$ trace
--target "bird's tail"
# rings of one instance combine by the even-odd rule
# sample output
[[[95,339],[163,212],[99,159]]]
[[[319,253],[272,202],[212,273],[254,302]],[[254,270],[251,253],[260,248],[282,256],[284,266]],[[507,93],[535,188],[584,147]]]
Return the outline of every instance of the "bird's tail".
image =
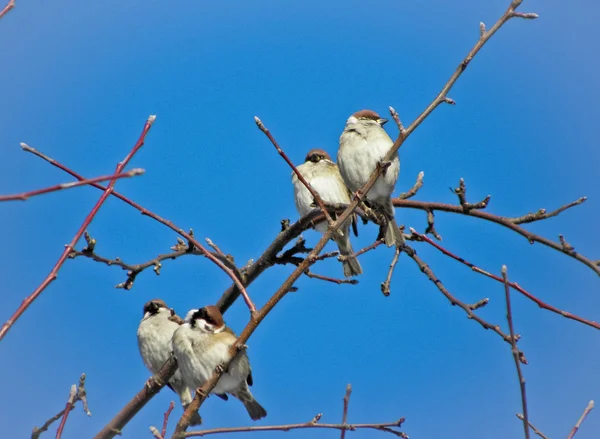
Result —
[[[387,226],[385,231],[384,240],[385,244],[389,247],[396,245],[397,246],[401,246],[405,244],[405,241],[403,235],[398,226],[395,219],[395,213],[394,208],[390,199],[387,204],[383,206],[383,210],[385,214],[387,221]]]
[[[256,401],[247,386],[243,386],[246,388],[238,389],[233,393],[232,391],[233,396],[239,399],[244,405],[248,413],[252,420],[258,420],[265,417],[267,414],[266,410]]]
[[[337,235],[335,238],[336,244],[338,245],[339,251],[341,255],[346,257],[343,263],[342,261],[344,274],[346,277],[350,277],[362,274],[362,268],[357,258],[353,256],[354,252],[352,246],[350,242],[349,233],[349,228],[347,227],[343,230],[344,234],[343,236]]]
[[[190,425],[193,426],[201,425],[202,423],[202,419],[198,411],[194,412],[191,418],[191,422]],[[189,404],[185,404],[187,405],[183,405],[184,409],[185,410]]]

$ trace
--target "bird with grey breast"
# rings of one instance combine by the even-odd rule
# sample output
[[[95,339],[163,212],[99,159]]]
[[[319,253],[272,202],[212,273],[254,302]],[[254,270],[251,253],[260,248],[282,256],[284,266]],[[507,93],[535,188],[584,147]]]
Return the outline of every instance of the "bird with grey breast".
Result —
[[[172,349],[171,339],[175,331],[184,321],[161,299],[155,299],[146,303],[143,308],[143,317],[139,325],[137,333],[138,345],[144,363],[151,373],[156,374],[167,361],[171,355]],[[192,394],[190,389],[185,383],[180,371],[178,369],[167,384],[173,391],[177,393],[184,408],[192,402]],[[199,425],[202,421],[197,412],[192,419],[192,425]]]
[[[356,192],[362,188],[392,147],[393,142],[382,126],[388,121],[371,110],[361,110],[350,116],[340,137],[337,158],[340,173],[347,186],[352,192]],[[391,196],[399,175],[400,165],[397,151],[390,160],[390,165],[382,172],[366,195],[366,201],[377,211],[383,214],[388,223],[384,235],[385,244],[389,247],[393,245],[404,245],[404,239],[402,233],[396,224],[394,208],[391,201]]]
[[[297,166],[297,170],[318,194],[324,202],[334,204],[350,204],[350,194],[341,176],[337,166],[331,159],[328,153],[321,149],[311,149],[305,157],[305,163]],[[362,268],[354,254],[349,235],[350,226],[353,220],[352,216],[346,220],[332,237],[339,249],[340,255],[344,256],[342,264],[345,277],[355,276],[362,273]],[[294,188],[294,200],[298,212],[302,217],[315,209],[315,203],[312,195],[296,174],[292,171],[292,181]],[[324,234],[329,226],[324,221],[315,225],[315,229]]]
[[[172,340],[173,352],[176,358],[185,383],[191,388],[197,389],[212,377],[213,373],[231,360],[229,350],[238,337],[225,325],[222,314],[216,306],[207,306],[200,309],[193,309],[188,312],[183,324],[174,332]],[[223,373],[216,385],[211,392],[223,399],[228,400],[227,393],[240,400],[244,405],[252,420],[257,420],[266,416],[267,412],[254,398],[249,388],[253,383],[252,374],[248,357],[245,350],[238,354]]]

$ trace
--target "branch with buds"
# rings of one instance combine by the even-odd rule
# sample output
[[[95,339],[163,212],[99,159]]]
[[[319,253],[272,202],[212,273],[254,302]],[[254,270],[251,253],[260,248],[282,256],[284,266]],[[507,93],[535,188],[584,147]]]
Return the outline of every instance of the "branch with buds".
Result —
[[[202,437],[208,435],[241,432],[286,431],[301,429],[335,429],[341,431],[341,439],[344,439],[347,431],[366,430],[375,430],[389,433],[401,438],[408,439],[408,434],[398,430],[406,420],[402,418],[394,422],[384,423],[350,424],[347,423],[347,419],[349,400],[352,385],[348,384],[345,396],[343,400],[343,415],[341,424],[336,424],[320,423],[323,413],[318,413],[311,421],[304,423],[264,426],[251,426],[228,428],[218,428],[186,432],[183,437]]]
[[[5,7],[0,11],[0,18],[1,18],[11,10],[15,7],[15,0],[9,0]]]
[[[80,401],[82,402],[84,412],[89,416],[91,416],[91,412],[89,409],[87,399],[87,393],[85,389],[85,382],[86,376],[84,372],[80,377],[78,385],[73,384],[70,390],[68,400],[65,408],[54,416],[49,419],[40,427],[34,427],[32,431],[31,439],[38,439],[43,432],[47,431],[52,424],[60,418],[61,422],[57,430],[56,439],[61,437],[69,412],[75,408],[75,404]]]

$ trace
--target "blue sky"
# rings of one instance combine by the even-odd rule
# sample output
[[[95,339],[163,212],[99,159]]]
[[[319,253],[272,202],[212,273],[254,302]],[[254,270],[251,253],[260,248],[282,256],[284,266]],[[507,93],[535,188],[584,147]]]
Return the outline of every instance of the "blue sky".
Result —
[[[19,2],[0,22],[0,122],[0,193],[13,193],[70,181],[68,175],[19,149],[23,141],[89,177],[110,173],[131,148],[150,113],[158,116],[144,147],[130,165],[147,169],[144,176],[117,182],[118,191],[203,238],[208,236],[240,263],[257,257],[276,235],[282,218],[296,219],[288,168],[252,121],[258,115],[297,164],[309,148],[322,147],[334,155],[345,118],[358,109],[371,108],[383,114],[392,104],[407,124],[426,107],[479,36],[479,21],[491,26],[507,7],[509,0],[400,2],[331,1],[179,2],[124,0],[98,3],[64,0],[52,2]],[[365,272],[357,286],[337,286],[303,277],[248,342],[255,383],[253,393],[270,414],[259,425],[304,422],[323,411],[323,422],[339,422],[345,385],[353,383],[349,422],[384,422],[406,417],[405,431],[413,438],[458,436],[491,439],[522,436],[520,395],[510,347],[453,308],[405,255],[399,260],[388,299],[379,292],[393,251],[381,248],[360,259]],[[525,0],[522,11],[540,13],[537,21],[512,20],[490,41],[449,94],[458,104],[439,108],[403,145],[397,193],[409,189],[419,171],[425,171],[425,184],[417,199],[455,203],[449,188],[465,177],[470,200],[492,194],[489,212],[515,217],[542,207],[552,209],[586,194],[586,204],[528,228],[555,240],[560,232],[582,253],[598,259],[600,240],[596,231],[600,201],[597,168],[600,157],[596,132],[600,119],[598,4],[588,0],[566,8],[564,2]],[[0,344],[3,407],[0,420],[5,437],[23,437],[63,407],[71,384],[85,371],[92,418],[75,409],[62,438],[92,437],[142,386],[148,375],[138,354],[135,334],[144,301],[160,296],[180,313],[215,302],[231,281],[205,258],[185,258],[164,263],[161,276],[143,272],[131,291],[113,289],[126,273],[82,259],[67,262],[55,281],[29,309]],[[592,329],[546,312],[513,292],[514,323],[530,365],[524,367],[531,420],[550,437],[565,437],[590,399],[600,399],[598,334]],[[593,320],[599,320],[598,275],[566,256],[528,241],[498,226],[455,215],[438,213],[435,222],[447,248],[493,272],[507,263],[511,279],[549,303]],[[91,187],[0,205],[1,321],[5,320],[46,275],[101,193]],[[89,228],[100,254],[138,264],[168,250],[176,235],[116,199],[109,199]],[[506,328],[503,287],[421,244],[416,249],[452,293],[469,303],[488,296],[491,302],[479,315]],[[201,409],[207,428],[250,424],[241,403],[212,398]],[[147,426],[160,424],[173,394],[164,390],[125,428],[124,437],[151,437]],[[258,305],[264,303],[293,268],[275,266],[248,289]],[[239,333],[249,317],[241,301],[226,314],[226,322]],[[423,212],[399,210],[397,221],[424,231],[426,224]],[[600,417],[593,411],[576,436],[580,439],[598,437]],[[377,230],[367,225],[353,244],[356,249],[371,243]],[[329,260],[314,271],[341,276],[339,263]],[[285,437],[335,437],[336,432],[298,431]],[[320,236],[310,230],[304,237],[313,244]],[[355,432],[346,437],[367,438],[375,434]]]

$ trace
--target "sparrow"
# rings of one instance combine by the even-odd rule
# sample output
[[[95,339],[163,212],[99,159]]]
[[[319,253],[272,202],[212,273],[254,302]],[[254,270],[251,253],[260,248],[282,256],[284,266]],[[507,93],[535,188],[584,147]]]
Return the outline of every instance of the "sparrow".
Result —
[[[340,137],[337,159],[340,173],[346,185],[352,192],[356,192],[366,184],[378,165],[384,158],[393,145],[393,141],[382,127],[388,121],[371,110],[361,110],[350,116]],[[395,221],[394,208],[391,201],[391,196],[398,178],[400,166],[399,155],[395,153],[391,160],[391,164],[381,174],[366,195],[368,203],[377,211],[382,212],[387,221],[387,228],[384,235],[385,244],[389,247],[393,245],[404,245],[404,238]]]
[[[207,306],[200,309],[192,309],[188,313],[183,324],[177,328],[173,335],[172,342],[173,352],[176,358],[185,383],[190,388],[197,389],[212,377],[214,371],[223,367],[231,358],[229,350],[238,337],[224,323],[222,314],[216,306]],[[223,399],[228,400],[227,394],[231,394],[243,403],[252,420],[257,420],[266,416],[267,412],[254,398],[249,388],[253,383],[251,370],[247,353],[244,351],[239,353],[222,374],[217,384],[211,392]]]
[[[144,363],[152,374],[156,374],[170,357],[172,350],[171,339],[176,329],[184,323],[182,319],[176,315],[173,309],[169,309],[164,301],[160,299],[155,299],[146,303],[143,308],[143,317],[139,325],[137,333],[138,345]],[[177,393],[184,408],[192,401],[192,395],[190,389],[185,383],[180,371],[178,369],[167,384],[173,391]],[[198,425],[202,422],[200,416],[196,413],[192,421],[194,425]]]
[[[311,149],[305,157],[305,162],[297,167],[299,172],[326,203],[335,203],[350,204],[350,194],[341,176],[337,166],[331,159],[328,153],[321,149]],[[354,252],[350,242],[349,229],[354,217],[349,217],[339,229],[342,234],[336,233],[331,237],[338,246],[340,254],[346,257],[343,262],[343,270],[346,277],[362,274],[362,269],[356,257],[352,256]],[[295,172],[292,172],[292,181],[294,188],[294,199],[297,210],[301,217],[315,209],[313,196],[299,179]],[[326,222],[321,222],[314,227],[318,232],[325,233],[328,227]]]

